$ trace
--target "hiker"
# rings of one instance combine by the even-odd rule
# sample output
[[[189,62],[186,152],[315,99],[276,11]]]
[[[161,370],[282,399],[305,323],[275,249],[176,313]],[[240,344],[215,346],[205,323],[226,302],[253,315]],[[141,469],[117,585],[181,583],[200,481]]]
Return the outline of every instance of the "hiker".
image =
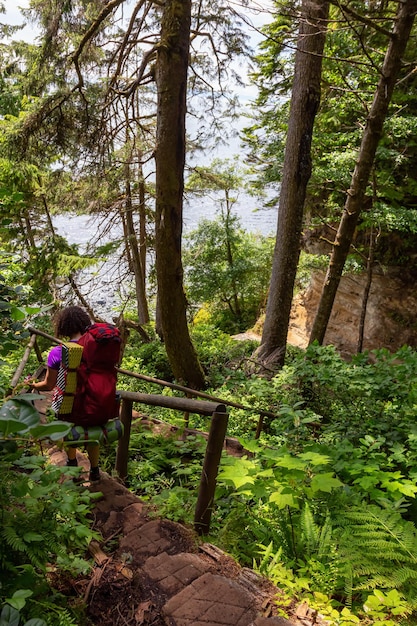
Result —
[[[55,332],[56,337],[61,338],[68,338],[70,342],[77,342],[85,332],[87,328],[91,325],[91,321],[87,313],[80,306],[69,306],[58,312],[54,322]],[[47,369],[45,378],[41,381],[31,383],[31,387],[38,391],[48,391],[54,389],[57,383],[58,373],[61,363],[62,346],[59,345],[52,348],[49,353],[47,359]],[[100,478],[99,463],[99,446],[97,442],[85,445],[90,463],[90,468],[89,477],[90,481],[98,481]],[[77,451],[76,446],[67,446],[67,453],[68,458],[66,465],[72,467],[78,466],[78,462],[76,457]],[[77,423],[76,414],[70,421]]]

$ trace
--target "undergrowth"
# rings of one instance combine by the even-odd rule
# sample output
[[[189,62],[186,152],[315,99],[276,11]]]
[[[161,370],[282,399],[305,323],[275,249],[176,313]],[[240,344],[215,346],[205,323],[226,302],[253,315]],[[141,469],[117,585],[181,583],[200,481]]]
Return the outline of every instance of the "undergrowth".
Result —
[[[91,528],[90,512],[95,495],[76,486],[72,479],[80,469],[53,466],[41,452],[38,441],[49,438],[56,441],[67,433],[71,425],[61,422],[40,423],[39,415],[32,403],[33,396],[26,394],[9,399],[0,409],[0,466],[2,477],[0,484],[0,508],[1,514],[0,549],[0,622],[2,626],[17,626],[21,623],[32,626],[82,626],[85,622],[84,606],[80,606],[79,598],[72,598],[57,591],[53,584],[54,577],[66,575],[72,578],[86,574],[92,566],[84,557],[91,539],[98,538]]]
[[[413,350],[405,347],[393,355],[384,350],[356,356],[349,363],[341,359],[333,348],[313,345],[305,351],[292,351],[281,371],[270,381],[243,374],[244,365],[240,360],[235,377],[230,361],[221,386],[212,390],[216,396],[249,405],[252,411],[230,409],[228,434],[239,438],[246,452],[240,459],[223,454],[219,475],[209,540],[234,556],[244,565],[254,568],[274,581],[284,591],[279,603],[283,615],[289,598],[308,601],[334,624],[341,625],[357,623],[383,625],[414,624],[417,616],[417,510],[415,497],[417,492],[417,428],[415,421],[417,398],[417,357]],[[205,445],[203,440],[193,437],[181,441],[143,431],[132,436],[133,453],[130,465],[129,477],[131,488],[154,504],[158,514],[191,525]],[[261,438],[254,440],[257,423],[256,407],[273,412],[277,417],[265,419]],[[207,431],[207,420],[193,417],[193,424]]]

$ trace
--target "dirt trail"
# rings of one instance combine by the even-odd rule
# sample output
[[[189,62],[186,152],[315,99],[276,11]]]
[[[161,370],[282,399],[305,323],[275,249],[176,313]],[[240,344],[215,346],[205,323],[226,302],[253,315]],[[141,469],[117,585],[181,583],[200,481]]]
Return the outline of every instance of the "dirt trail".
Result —
[[[100,544],[93,542],[90,550],[96,562],[90,577],[71,582],[77,593],[86,602],[91,623],[100,626],[316,626],[322,623],[306,606],[293,607],[290,621],[278,616],[278,608],[275,601],[279,590],[268,581],[249,569],[240,567],[235,560],[211,544],[203,543],[191,529],[165,519],[157,519],[149,515],[148,506],[116,479],[102,471],[99,483],[88,483],[89,462],[85,455],[77,451],[79,465],[85,469],[86,488],[102,494],[93,511],[94,527],[102,537]],[[52,463],[63,466],[66,461],[66,453],[56,447],[51,447],[48,452]],[[44,413],[49,403],[49,397],[35,403],[40,413]],[[234,442],[228,443],[232,449]]]
[[[279,616],[274,599],[278,591],[272,584],[249,569],[240,567],[236,561],[211,544],[201,543],[193,531],[171,521],[149,517],[147,505],[116,480],[103,472],[99,483],[84,483],[90,490],[102,492],[102,498],[96,502],[94,513],[94,526],[102,536],[101,544],[93,543],[90,549],[96,563],[90,578],[79,581],[77,590],[87,603],[89,617],[93,623],[102,626],[247,626],[311,626],[318,623],[305,607],[298,607],[290,621]],[[51,463],[65,465],[66,454],[56,448],[50,448]],[[79,464],[88,470],[88,459],[79,453]]]

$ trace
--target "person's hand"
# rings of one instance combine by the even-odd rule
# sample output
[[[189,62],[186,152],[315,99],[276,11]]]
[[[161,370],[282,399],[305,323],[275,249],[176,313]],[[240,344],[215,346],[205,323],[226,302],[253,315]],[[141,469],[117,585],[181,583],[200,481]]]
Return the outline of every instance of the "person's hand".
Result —
[[[35,380],[36,379],[29,375],[30,376],[25,377],[24,381],[24,385],[28,386],[31,389],[35,388],[33,386]]]

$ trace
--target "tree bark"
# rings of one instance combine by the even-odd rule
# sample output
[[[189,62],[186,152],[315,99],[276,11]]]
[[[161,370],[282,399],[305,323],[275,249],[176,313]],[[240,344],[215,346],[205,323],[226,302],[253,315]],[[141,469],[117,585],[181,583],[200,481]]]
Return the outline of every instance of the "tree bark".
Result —
[[[156,165],[156,265],[158,288],[158,297],[163,335],[167,353],[174,375],[177,380],[186,382],[190,387],[198,389],[204,387],[204,375],[189,334],[186,316],[186,299],[183,284],[183,270],[181,254],[185,152],[185,124],[187,79],[191,14],[191,0],[167,0],[163,9],[161,37],[156,64],[156,80],[158,96],[156,149],[155,153]]]
[[[127,242],[130,252],[131,266],[134,273],[138,320],[139,324],[145,324],[149,322],[149,318],[148,305],[146,295],[146,285],[145,276],[146,268],[142,266],[142,260],[134,224],[130,176],[130,166],[128,162],[126,165],[125,188],[125,193],[126,229],[128,238]]]
[[[142,166],[140,163],[138,175],[139,199],[139,254],[143,275],[143,290],[146,295],[146,280],[147,272],[146,274],[147,260],[147,240],[146,225],[147,221],[146,208],[145,185]],[[146,299],[146,316],[148,322],[149,320],[149,312]]]
[[[284,362],[293,291],[300,250],[300,241],[307,184],[311,174],[311,144],[314,122],[320,100],[322,56],[325,42],[329,4],[328,0],[303,0],[295,61],[295,71],[285,152],[278,215],[277,234],[266,314],[261,344],[256,354],[257,360],[267,368],[282,366]]]
[[[374,256],[375,251],[376,237],[372,229],[371,228],[369,250],[367,261],[366,277],[366,281],[361,305],[361,309],[359,321],[357,350],[357,354],[362,353],[363,347],[365,324],[368,302],[372,284]]]
[[[323,342],[342,273],[355,231],[364,201],[365,195],[377,148],[382,132],[383,125],[401,66],[401,59],[405,51],[413,24],[417,7],[417,0],[405,0],[398,4],[398,10],[394,28],[385,56],[380,79],[378,83],[363,135],[359,152],[338,230],[335,239],[328,269],[324,281],[320,300],[309,339],[310,344],[314,341]]]

